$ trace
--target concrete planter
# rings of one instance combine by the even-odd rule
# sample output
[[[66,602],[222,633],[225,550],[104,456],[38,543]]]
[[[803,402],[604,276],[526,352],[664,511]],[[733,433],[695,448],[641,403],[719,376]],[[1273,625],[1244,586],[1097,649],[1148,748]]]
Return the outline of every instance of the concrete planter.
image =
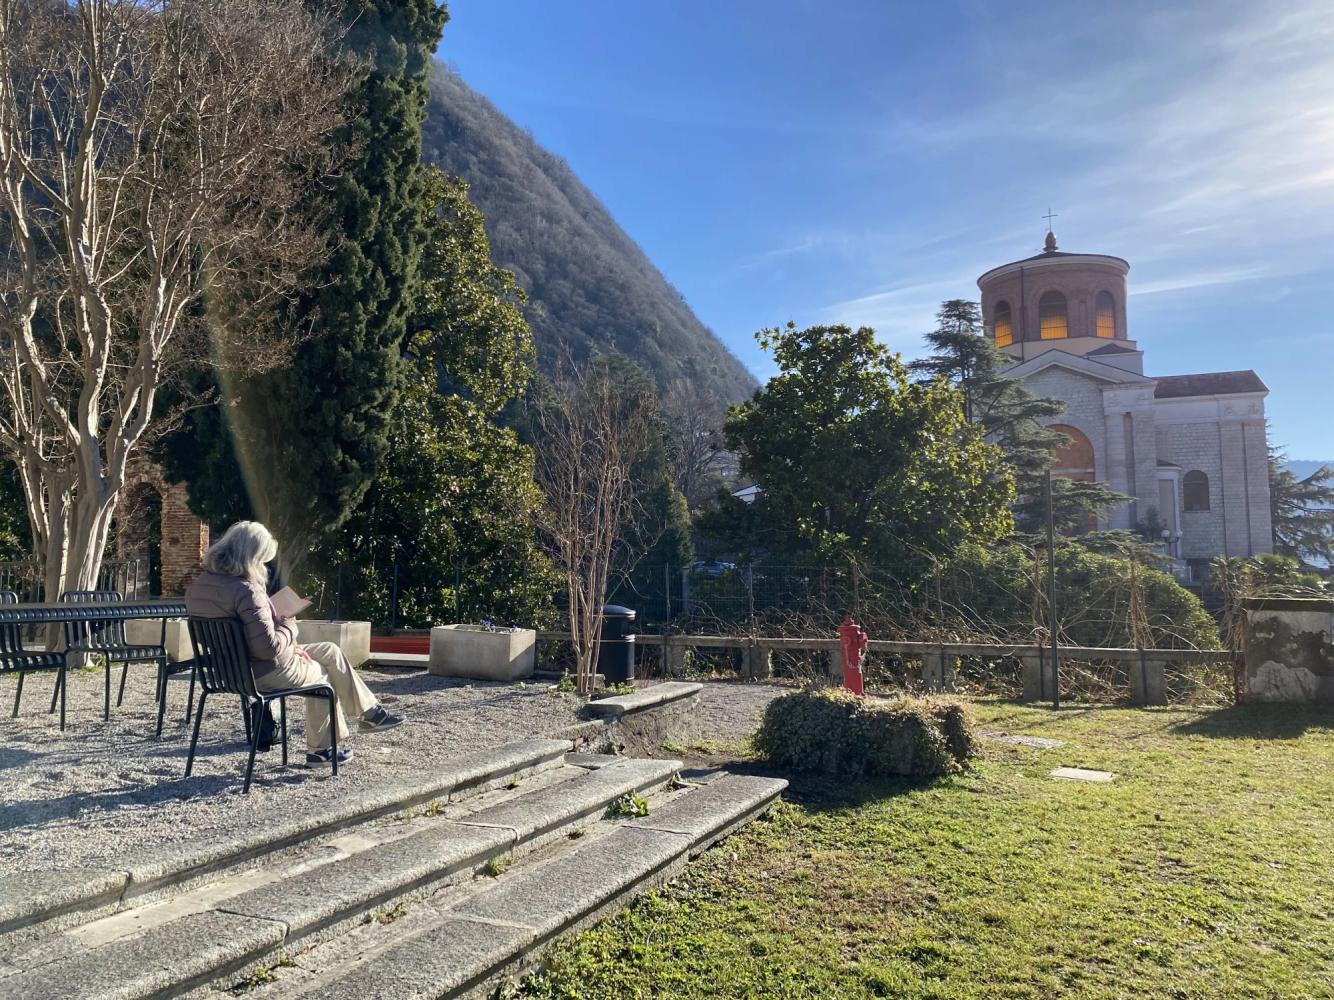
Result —
[[[320,642],[332,642],[338,646],[353,667],[362,667],[370,658],[371,623],[363,621],[334,621],[298,620],[298,641],[304,645]]]
[[[194,655],[188,632],[186,618],[167,619],[166,627],[165,647],[169,661],[174,662],[185,662],[193,659]],[[125,640],[132,645],[156,646],[162,639],[162,624],[160,619],[131,619],[124,622]]]
[[[476,625],[447,625],[431,628],[429,671],[432,675],[495,681],[512,681],[530,677],[534,672],[536,631],[530,629],[492,630]]]

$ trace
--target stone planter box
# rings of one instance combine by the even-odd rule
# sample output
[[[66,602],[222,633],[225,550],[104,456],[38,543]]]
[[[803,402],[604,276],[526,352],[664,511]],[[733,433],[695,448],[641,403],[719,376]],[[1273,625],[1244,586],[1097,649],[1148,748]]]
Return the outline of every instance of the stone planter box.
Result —
[[[432,675],[494,681],[511,681],[531,677],[535,667],[536,631],[528,629],[501,630],[493,631],[479,625],[448,625],[431,628],[429,670]]]
[[[165,647],[169,661],[175,662],[185,662],[193,659],[194,655],[188,632],[186,619],[182,618],[167,619],[166,627]],[[128,643],[132,645],[156,645],[162,640],[161,619],[134,619],[124,621],[124,632]]]
[[[362,667],[370,658],[371,623],[363,621],[336,621],[298,620],[298,640],[302,645],[320,642],[332,642],[338,646],[353,667]]]

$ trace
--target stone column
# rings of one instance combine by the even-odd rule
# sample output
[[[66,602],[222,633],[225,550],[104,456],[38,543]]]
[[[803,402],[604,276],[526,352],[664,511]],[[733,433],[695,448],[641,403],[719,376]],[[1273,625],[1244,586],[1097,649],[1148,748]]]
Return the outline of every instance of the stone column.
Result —
[[[1165,676],[1167,660],[1142,657],[1129,664],[1132,694],[1132,704],[1136,706],[1147,706],[1166,705]]]
[[[686,673],[687,648],[684,644],[674,641],[668,636],[663,642],[663,649],[664,671],[666,676],[674,678],[684,677]]]
[[[767,647],[752,643],[743,650],[742,667],[743,676],[752,680],[766,680],[772,677],[772,651]]]
[[[1049,654],[1043,655],[1021,655],[1022,667],[1022,683],[1023,689],[1022,700],[1026,702],[1035,702],[1051,700],[1055,690],[1055,674]]]
[[[922,658],[922,672],[921,677],[923,688],[931,692],[954,691],[957,657],[951,656],[942,651],[937,653],[927,653]]]

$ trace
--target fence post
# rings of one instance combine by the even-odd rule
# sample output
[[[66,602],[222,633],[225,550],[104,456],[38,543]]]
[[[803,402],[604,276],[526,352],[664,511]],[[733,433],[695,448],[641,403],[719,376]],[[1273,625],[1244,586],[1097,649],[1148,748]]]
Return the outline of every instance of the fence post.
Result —
[[[390,617],[389,629],[391,634],[395,633],[399,593],[399,565],[396,559],[393,564],[393,569]]]
[[[671,576],[670,563],[664,564],[664,599],[665,605],[664,626],[671,621]]]

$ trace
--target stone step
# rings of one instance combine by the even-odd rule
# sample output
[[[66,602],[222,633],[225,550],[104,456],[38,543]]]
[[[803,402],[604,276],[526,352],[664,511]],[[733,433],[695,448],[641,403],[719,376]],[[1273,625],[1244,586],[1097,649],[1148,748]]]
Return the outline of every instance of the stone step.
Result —
[[[272,823],[256,826],[244,836],[205,837],[144,851],[99,868],[84,867],[35,873],[0,874],[0,962],[9,946],[58,928],[72,926],[131,904],[137,898],[167,891],[180,884],[231,868],[305,841],[433,801],[457,802],[486,789],[560,765],[572,743],[562,739],[532,739],[512,742],[461,756],[429,775],[364,790],[354,796],[332,802],[328,808],[309,813],[277,816]]]
[[[306,976],[283,981],[257,995],[264,1000],[312,999],[349,1000],[378,996],[415,1000],[489,995],[496,980],[526,969],[550,943],[607,915],[637,894],[670,879],[692,857],[767,810],[787,784],[779,779],[734,775],[724,775],[675,797],[645,817],[617,823],[600,837],[583,839],[551,857],[508,870],[479,891],[426,905],[435,910],[424,928],[419,914],[416,928],[388,935],[383,945],[345,949],[348,957]]]
[[[392,902],[403,902],[481,869],[492,859],[525,853],[604,810],[618,797],[666,785],[680,765],[677,761],[621,760],[593,769],[569,766],[562,778],[467,813],[414,821],[418,825],[387,824],[312,845],[303,858],[257,871],[235,873],[203,887],[104,918],[38,942],[6,957],[16,974],[6,976],[0,968],[0,995],[32,997],[143,997],[170,995],[233,973],[279,947],[289,948],[337,925],[361,919]],[[212,941],[197,954],[184,954],[181,941]]]
[[[627,694],[589,701],[587,708],[590,713],[598,716],[620,718],[626,715],[648,710],[695,697],[702,691],[703,685],[699,683],[677,682],[665,682],[648,686]]]

